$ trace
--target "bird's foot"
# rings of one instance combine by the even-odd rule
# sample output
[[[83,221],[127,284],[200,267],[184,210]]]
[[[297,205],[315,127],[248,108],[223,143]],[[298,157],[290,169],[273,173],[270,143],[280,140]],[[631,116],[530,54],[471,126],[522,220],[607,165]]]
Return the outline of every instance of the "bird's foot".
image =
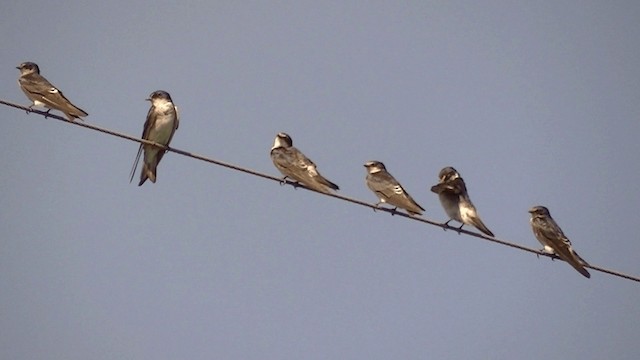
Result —
[[[459,227],[454,227],[448,224],[454,219],[449,219],[449,220],[443,223],[443,230],[445,231],[449,229],[451,229],[455,231],[460,235],[462,228],[465,225],[463,224]]]
[[[552,261],[556,261],[554,260],[559,259],[561,258],[556,254],[548,251],[544,248],[543,248],[538,251],[541,252],[536,254],[536,255],[539,259],[540,253],[544,254],[549,257],[550,257]]]

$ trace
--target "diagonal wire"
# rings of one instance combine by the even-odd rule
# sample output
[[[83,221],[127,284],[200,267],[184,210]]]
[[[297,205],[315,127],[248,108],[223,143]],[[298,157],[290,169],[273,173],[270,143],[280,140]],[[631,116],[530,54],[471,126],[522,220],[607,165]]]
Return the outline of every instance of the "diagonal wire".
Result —
[[[356,199],[333,193],[325,193],[314,190],[296,182],[277,177],[197,154],[175,148],[169,147],[150,141],[82,122],[71,122],[67,119],[57,115],[5,101],[0,98],[0,103],[12,107],[26,111],[28,113],[35,113],[43,116],[46,118],[53,118],[60,121],[93,130],[110,135],[132,141],[153,146],[188,157],[249,174],[278,182],[283,185],[288,184],[296,188],[301,188],[348,202],[373,209],[375,211],[380,211],[389,213],[393,216],[398,216],[442,228],[444,230],[453,230],[459,234],[463,234],[535,254],[537,256],[545,256],[554,259],[559,259],[556,255],[547,253],[541,250],[531,248],[507,241],[488,236],[424,218],[412,216],[394,209],[380,207],[376,205]],[[585,267],[604,273],[630,280],[640,282],[640,277],[630,275],[620,272],[592,265],[585,265]]]

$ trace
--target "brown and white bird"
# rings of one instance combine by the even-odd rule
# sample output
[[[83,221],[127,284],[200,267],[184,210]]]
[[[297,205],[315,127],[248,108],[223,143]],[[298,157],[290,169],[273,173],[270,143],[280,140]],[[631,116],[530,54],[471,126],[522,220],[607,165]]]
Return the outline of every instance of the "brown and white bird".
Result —
[[[276,136],[270,152],[271,159],[276,168],[283,174],[285,179],[289,178],[314,190],[325,193],[329,193],[339,190],[339,186],[325,178],[318,172],[316,164],[307,157],[293,145],[292,137],[283,132],[279,132]]]
[[[170,96],[166,91],[160,90],[153,92],[147,100],[151,102],[151,106],[148,112],[145,124],[143,130],[142,139],[148,140],[165,146],[169,145],[175,132],[179,126],[179,113]],[[162,158],[167,150],[141,143],[131,173],[130,183],[132,180],[143,149],[144,151],[144,157],[138,186],[141,186],[148,178],[152,183],[156,182],[157,167]]]
[[[41,75],[38,65],[32,62],[24,62],[17,67],[21,74],[18,80],[21,89],[25,94],[33,103],[30,107],[37,106],[43,106],[49,109],[47,113],[52,109],[61,111],[65,114],[69,121],[73,122],[76,118],[80,119],[88,115],[85,111],[72,104],[63,94],[61,91],[54,86],[46,79]]]
[[[566,237],[561,229],[551,216],[548,209],[543,206],[534,206],[528,211],[531,215],[530,221],[534,235],[543,246],[542,251],[550,254],[554,254],[563,260],[568,263],[584,276],[590,279],[590,273],[583,267],[589,264],[581,258],[573,248],[570,240]]]
[[[395,178],[387,171],[385,166],[382,162],[376,161],[369,161],[363,165],[367,170],[366,183],[369,188],[381,200],[375,205],[378,206],[383,203],[387,203],[404,209],[411,215],[421,215],[424,210],[409,194]]]
[[[462,223],[460,229],[465,225],[470,225],[475,227],[488,236],[494,237],[494,235],[486,226],[480,218],[475,207],[469,197],[464,181],[456,170],[452,167],[444,167],[439,174],[439,183],[431,187],[431,191],[438,194],[441,203],[446,213],[450,219],[444,224],[448,224],[452,220]]]

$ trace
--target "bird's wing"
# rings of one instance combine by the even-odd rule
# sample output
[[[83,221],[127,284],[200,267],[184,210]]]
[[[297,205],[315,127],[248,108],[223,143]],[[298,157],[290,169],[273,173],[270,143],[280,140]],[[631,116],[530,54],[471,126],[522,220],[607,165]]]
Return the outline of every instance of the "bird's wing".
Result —
[[[151,106],[148,112],[146,120],[144,124],[143,130],[141,138],[147,140],[151,129],[155,123],[157,117],[154,111],[154,106]],[[138,150],[130,175],[130,182],[132,182],[138,164],[143,150],[143,144],[141,143]]]

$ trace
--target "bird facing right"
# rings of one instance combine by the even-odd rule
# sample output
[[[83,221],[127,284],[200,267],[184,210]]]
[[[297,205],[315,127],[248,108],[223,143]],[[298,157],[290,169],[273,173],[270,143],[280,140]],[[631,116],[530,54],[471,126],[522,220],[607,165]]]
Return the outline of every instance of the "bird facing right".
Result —
[[[88,116],[86,112],[72,104],[63,94],[60,90],[55,87],[45,78],[41,75],[38,65],[32,62],[24,62],[17,67],[21,74],[18,80],[21,89],[25,94],[33,103],[30,107],[37,106],[43,106],[49,109],[47,113],[52,109],[61,111],[65,114],[69,121],[73,122],[75,118],[82,120],[81,117]]]
[[[387,203],[404,209],[411,215],[421,215],[424,210],[409,194],[402,186],[386,169],[385,165],[379,161],[368,161],[363,165],[367,170],[366,183],[369,188],[381,200],[375,205],[378,206],[383,203]]]
[[[530,221],[534,235],[543,246],[542,251],[551,254],[555,254],[563,260],[568,263],[584,276],[590,279],[590,273],[584,267],[587,263],[581,258],[573,248],[571,243],[551,216],[549,210],[543,206],[534,206],[528,211],[531,215]]]

